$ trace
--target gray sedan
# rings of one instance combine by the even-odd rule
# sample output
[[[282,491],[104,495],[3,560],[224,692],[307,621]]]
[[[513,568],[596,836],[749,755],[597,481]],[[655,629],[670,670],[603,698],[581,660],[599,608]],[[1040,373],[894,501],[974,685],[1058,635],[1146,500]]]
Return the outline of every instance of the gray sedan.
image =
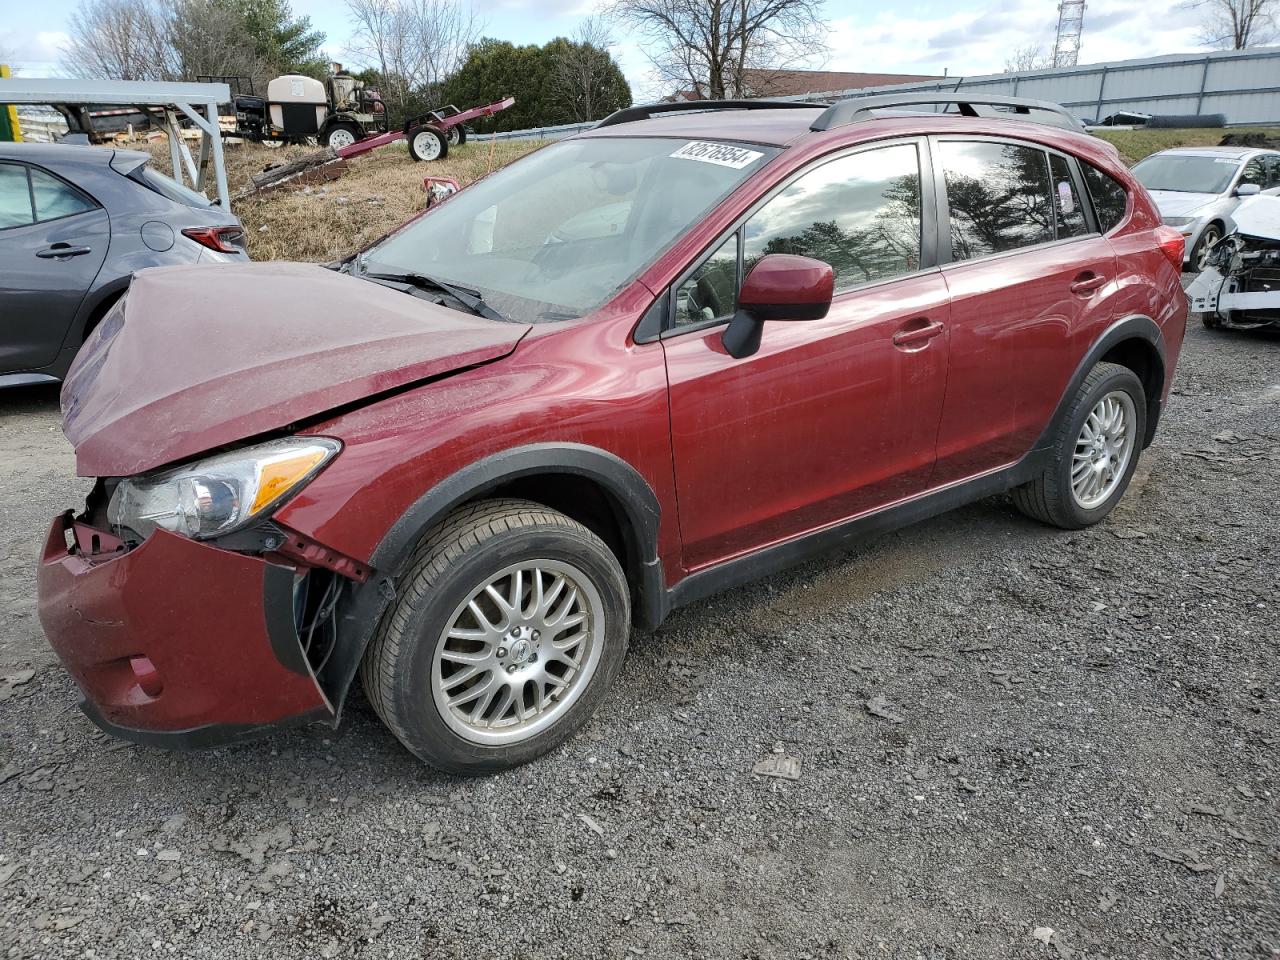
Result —
[[[147,267],[213,261],[247,261],[241,221],[204,197],[151,168],[146,153],[64,144],[0,143],[0,386],[60,381],[88,333],[127,287],[133,272]]]
[[[1231,212],[1243,197],[1261,192],[1271,194],[1280,193],[1280,152],[1236,147],[1203,147],[1165,150],[1147,157],[1134,166],[1133,173],[1152,195],[1165,223],[1180,230],[1186,239],[1186,268],[1198,273],[1204,266],[1208,251],[1227,231]]]

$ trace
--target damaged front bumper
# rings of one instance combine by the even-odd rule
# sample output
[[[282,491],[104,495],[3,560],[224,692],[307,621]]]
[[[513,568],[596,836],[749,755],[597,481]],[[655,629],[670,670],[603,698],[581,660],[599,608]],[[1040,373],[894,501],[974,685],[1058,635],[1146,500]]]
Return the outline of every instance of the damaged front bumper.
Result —
[[[239,741],[280,725],[334,719],[336,711],[315,678],[295,622],[295,568],[207,545],[159,529],[132,550],[109,534],[79,522],[69,512],[55,519],[39,561],[39,616],[49,642],[83,693],[82,709],[101,728],[124,739],[163,746],[196,747]]]

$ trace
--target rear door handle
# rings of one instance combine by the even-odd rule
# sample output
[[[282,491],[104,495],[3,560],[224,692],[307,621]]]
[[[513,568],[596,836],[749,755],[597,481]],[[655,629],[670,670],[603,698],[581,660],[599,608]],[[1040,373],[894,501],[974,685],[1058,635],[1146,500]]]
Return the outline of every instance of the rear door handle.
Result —
[[[1107,277],[1088,272],[1079,276],[1070,285],[1071,292],[1077,295],[1087,297],[1107,283]]]
[[[56,243],[45,249],[36,252],[36,256],[45,259],[59,259],[79,256],[92,253],[91,248],[83,246],[74,247],[66,243]]]
[[[926,318],[918,318],[907,323],[893,335],[892,341],[895,346],[902,347],[921,346],[943,333],[944,327],[942,323],[934,321],[930,321]]]

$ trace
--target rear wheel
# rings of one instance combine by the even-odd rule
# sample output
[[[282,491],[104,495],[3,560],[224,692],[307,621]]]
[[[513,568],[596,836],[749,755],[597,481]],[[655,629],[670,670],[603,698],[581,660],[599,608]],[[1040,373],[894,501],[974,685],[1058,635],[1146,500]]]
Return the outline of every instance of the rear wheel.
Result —
[[[458,147],[464,145],[467,141],[467,132],[463,124],[458,124],[449,128],[447,132],[448,143],[450,148]]]
[[[419,127],[408,138],[409,153],[415,161],[433,161],[443,159],[447,156],[448,148],[448,141],[446,135],[441,131],[433,127]]]
[[[397,738],[416,756],[441,769],[464,775],[493,772],[530,761],[562,743],[594,713],[622,666],[630,630],[629,592],[621,567],[609,548],[591,531],[562,514],[523,500],[492,500],[461,508],[423,537],[398,588],[398,599],[383,618],[361,666],[362,680],[373,707]]]
[[[1093,368],[1078,391],[1054,441],[1051,462],[1039,476],[1012,491],[1014,504],[1029,517],[1067,529],[1079,529],[1103,520],[1123,496],[1137,464],[1145,431],[1146,402],[1143,384],[1130,369],[1116,364],[1100,363]]]

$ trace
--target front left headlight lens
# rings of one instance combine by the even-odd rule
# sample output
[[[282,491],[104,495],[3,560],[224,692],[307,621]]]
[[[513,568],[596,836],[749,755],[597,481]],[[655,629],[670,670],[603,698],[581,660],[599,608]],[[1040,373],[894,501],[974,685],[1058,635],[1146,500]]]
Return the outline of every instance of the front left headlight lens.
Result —
[[[114,528],[126,528],[144,538],[158,528],[199,540],[220,536],[244,527],[275,507],[304,486],[342,449],[338,441],[327,438],[302,437],[279,440],[222,454],[166,471],[120,480],[108,504],[108,521]]]

